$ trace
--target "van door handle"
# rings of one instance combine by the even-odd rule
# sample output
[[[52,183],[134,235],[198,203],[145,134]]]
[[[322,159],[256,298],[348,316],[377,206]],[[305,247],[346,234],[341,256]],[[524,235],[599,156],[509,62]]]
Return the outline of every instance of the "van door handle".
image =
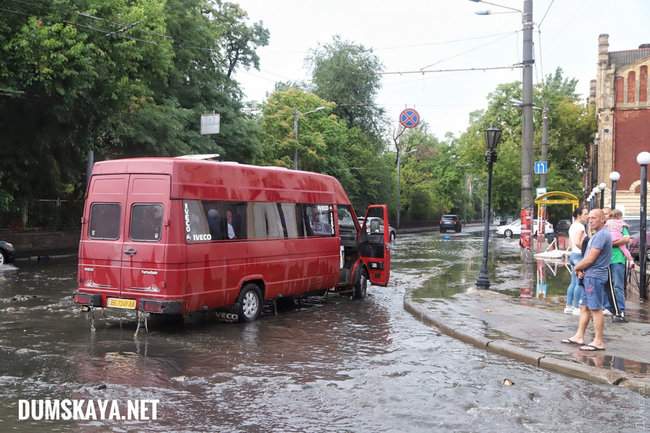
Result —
[[[129,248],[124,251],[124,254],[131,256],[135,255],[137,252],[137,250],[133,248]]]

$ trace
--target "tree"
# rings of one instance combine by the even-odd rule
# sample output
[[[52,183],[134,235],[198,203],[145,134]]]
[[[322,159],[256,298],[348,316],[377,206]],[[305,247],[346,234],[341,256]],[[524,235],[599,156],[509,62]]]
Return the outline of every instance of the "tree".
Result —
[[[0,128],[3,140],[0,156],[0,196],[5,204],[20,194],[25,200],[35,196],[50,197],[72,194],[79,197],[83,191],[86,150],[93,149],[99,159],[127,156],[176,155],[187,153],[219,153],[230,159],[244,161],[253,159],[259,148],[259,131],[256,119],[243,113],[242,92],[230,76],[239,67],[258,67],[259,63],[255,50],[268,42],[268,33],[260,23],[248,24],[246,14],[239,6],[222,1],[198,0],[101,0],[41,2],[10,0],[0,13]],[[216,137],[200,136],[199,117],[206,112],[220,112],[222,133]]]
[[[314,94],[298,88],[275,91],[266,101],[262,111],[263,149],[256,161],[265,164],[293,167],[293,155],[297,149],[300,156],[301,169],[329,174],[336,177],[342,184],[357,209],[365,208],[368,203],[384,203],[390,198],[391,190],[385,186],[391,184],[391,164],[384,154],[376,151],[365,132],[356,127],[349,128],[345,121],[334,114],[336,104],[325,100]],[[327,109],[299,117],[299,140],[296,140],[293,129],[294,112],[306,113],[322,106]]]
[[[312,66],[312,80],[315,87],[314,92],[324,99],[332,101],[337,104],[335,112],[339,117],[345,120],[350,127],[356,126],[372,135],[379,137],[383,128],[382,116],[384,111],[374,102],[381,85],[381,75],[382,66],[377,56],[373,54],[372,50],[351,42],[342,40],[339,36],[335,36],[331,43],[321,46],[313,51],[309,60]]]

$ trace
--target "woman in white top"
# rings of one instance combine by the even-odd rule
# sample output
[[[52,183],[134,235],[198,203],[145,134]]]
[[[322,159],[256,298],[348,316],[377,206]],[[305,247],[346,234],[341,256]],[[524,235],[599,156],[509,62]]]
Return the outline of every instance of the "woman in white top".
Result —
[[[569,258],[569,262],[571,270],[571,280],[567,289],[566,302],[564,313],[578,315],[580,312],[578,303],[580,299],[582,287],[580,286],[579,281],[574,270],[575,265],[582,259],[582,244],[586,234],[585,229],[585,224],[587,221],[588,209],[576,209],[573,214],[574,220],[569,229],[570,253]]]

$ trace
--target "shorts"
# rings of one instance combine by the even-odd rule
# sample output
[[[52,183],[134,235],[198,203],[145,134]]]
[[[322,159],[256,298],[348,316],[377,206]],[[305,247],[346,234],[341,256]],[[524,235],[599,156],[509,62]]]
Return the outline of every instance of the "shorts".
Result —
[[[603,279],[591,277],[584,277],[584,289],[580,301],[580,305],[585,305],[590,310],[603,310],[606,279]]]

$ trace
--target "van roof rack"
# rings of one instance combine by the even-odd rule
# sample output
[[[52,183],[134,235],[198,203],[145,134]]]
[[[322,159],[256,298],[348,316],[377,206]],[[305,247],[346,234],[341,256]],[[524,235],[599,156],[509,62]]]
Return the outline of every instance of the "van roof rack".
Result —
[[[191,155],[186,155],[178,156],[177,158],[183,159],[196,160],[213,160],[217,161],[220,156],[220,154],[189,154]]]

